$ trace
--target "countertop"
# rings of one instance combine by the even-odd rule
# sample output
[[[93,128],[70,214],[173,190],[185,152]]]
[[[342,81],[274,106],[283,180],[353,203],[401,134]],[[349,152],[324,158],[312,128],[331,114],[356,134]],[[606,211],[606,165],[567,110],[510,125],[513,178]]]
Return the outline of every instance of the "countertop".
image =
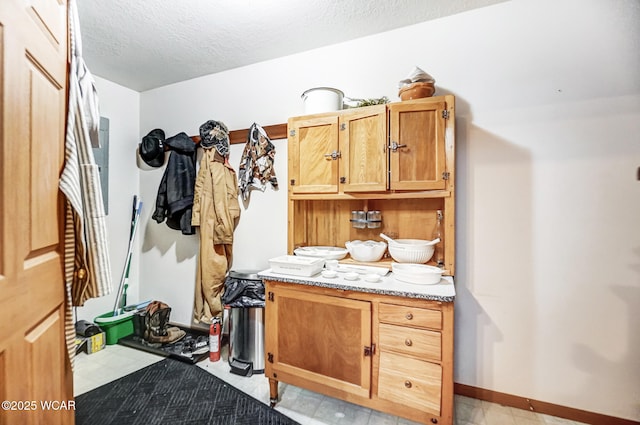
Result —
[[[258,276],[262,279],[271,280],[281,282],[338,289],[405,297],[439,301],[444,302],[453,302],[455,298],[455,290],[453,278],[449,276],[443,276],[439,284],[427,285],[420,285],[399,281],[394,278],[393,272],[389,272],[386,276],[382,276],[378,282],[373,283],[365,281],[361,276],[356,280],[352,281],[344,278],[345,273],[338,273],[338,276],[334,278],[325,278],[319,273],[310,277],[283,274],[274,272],[270,269],[258,272]]]

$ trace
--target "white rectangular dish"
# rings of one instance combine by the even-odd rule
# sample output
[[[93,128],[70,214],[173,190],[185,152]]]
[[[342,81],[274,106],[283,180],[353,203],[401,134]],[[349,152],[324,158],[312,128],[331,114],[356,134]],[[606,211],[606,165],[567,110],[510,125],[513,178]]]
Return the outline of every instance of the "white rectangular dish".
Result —
[[[288,255],[277,257],[269,260],[270,265],[273,272],[283,274],[309,277],[317,274],[322,270],[325,260],[322,258]]]

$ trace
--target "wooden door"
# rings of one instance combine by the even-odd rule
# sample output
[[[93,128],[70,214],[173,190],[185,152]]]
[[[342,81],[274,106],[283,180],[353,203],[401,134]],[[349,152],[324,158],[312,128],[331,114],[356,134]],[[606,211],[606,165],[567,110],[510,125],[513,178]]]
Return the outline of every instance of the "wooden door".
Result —
[[[390,164],[390,190],[425,190],[444,189],[446,185],[446,176],[445,134],[447,114],[446,109],[446,102],[440,98],[431,98],[422,100],[389,104],[390,146],[389,158]]]
[[[67,77],[67,0],[1,0],[0,5],[0,94],[0,400],[8,401],[0,412],[0,424],[74,424],[72,375],[64,341],[64,294],[62,250],[62,197],[58,187],[58,180],[63,166]]]
[[[265,324],[268,331],[265,347],[267,359],[266,376],[270,377],[277,376],[295,385],[297,381],[311,383],[311,388],[329,395],[346,394],[353,394],[368,398],[370,394],[371,374],[371,353],[365,353],[365,347],[371,347],[371,303],[367,302],[317,294],[304,290],[295,290],[279,287],[271,282],[267,282],[268,297]]]
[[[387,131],[386,108],[385,104],[346,111],[340,116],[339,138],[342,156],[341,161],[340,185],[343,192],[384,192],[387,188],[387,161],[386,138]]]
[[[332,115],[328,116],[311,116],[299,118],[293,118],[289,120],[289,176],[291,193],[297,194],[306,193],[338,193],[339,152],[338,141],[338,115]]]

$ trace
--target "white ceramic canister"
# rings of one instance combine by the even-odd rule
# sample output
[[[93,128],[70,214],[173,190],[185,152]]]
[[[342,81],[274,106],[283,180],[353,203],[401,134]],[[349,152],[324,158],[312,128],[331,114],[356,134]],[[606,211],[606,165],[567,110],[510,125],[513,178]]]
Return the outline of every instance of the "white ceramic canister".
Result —
[[[319,113],[342,110],[343,104],[344,93],[340,90],[328,87],[316,87],[305,91],[301,96],[303,102],[305,115]]]

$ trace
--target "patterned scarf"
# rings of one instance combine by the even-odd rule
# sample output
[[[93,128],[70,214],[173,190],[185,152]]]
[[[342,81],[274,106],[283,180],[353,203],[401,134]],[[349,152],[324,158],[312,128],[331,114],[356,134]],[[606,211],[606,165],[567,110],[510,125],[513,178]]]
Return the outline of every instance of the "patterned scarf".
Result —
[[[249,128],[248,139],[241,160],[239,168],[239,188],[244,201],[248,200],[251,187],[265,191],[267,181],[272,184],[273,189],[278,189],[278,183],[275,175],[274,162],[276,150],[263,128],[255,123]]]
[[[214,147],[221,156],[225,159],[229,157],[229,133],[225,124],[219,121],[209,120],[200,126],[199,130],[201,139],[200,144],[203,149],[209,149]]]

